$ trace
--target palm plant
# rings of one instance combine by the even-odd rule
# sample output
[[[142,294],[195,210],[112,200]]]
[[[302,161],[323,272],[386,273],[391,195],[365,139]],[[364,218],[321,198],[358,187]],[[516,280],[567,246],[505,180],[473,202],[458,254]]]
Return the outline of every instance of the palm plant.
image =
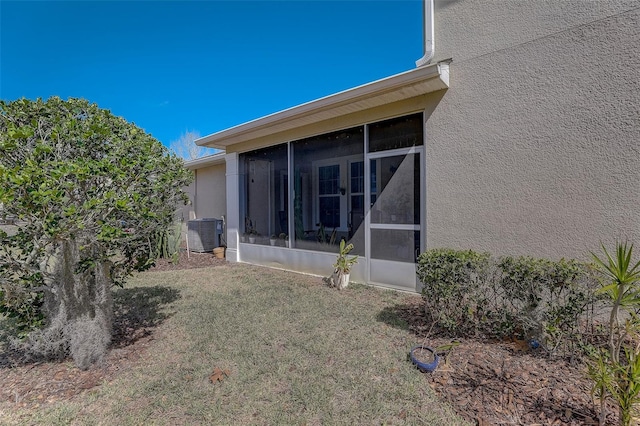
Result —
[[[594,382],[592,393],[600,398],[600,424],[604,424],[604,399],[610,395],[618,403],[620,424],[625,426],[631,424],[631,412],[634,405],[640,401],[640,322],[635,312],[629,312],[623,328],[620,322],[620,311],[639,310],[640,304],[640,260],[634,264],[632,260],[633,245],[617,243],[613,257],[602,244],[605,257],[601,258],[591,252],[597,269],[606,280],[598,292],[606,296],[611,305],[608,329],[609,353],[598,352],[587,373]]]
[[[336,273],[341,274],[339,275],[349,274],[353,264],[357,263],[357,255],[349,257],[348,255],[354,247],[352,243],[346,244],[344,239],[340,241],[339,252],[334,266]]]
[[[620,309],[640,307],[640,287],[636,284],[640,283],[640,260],[632,266],[631,259],[634,245],[627,246],[627,242],[623,243],[616,243],[616,251],[613,258],[602,244],[602,248],[607,259],[602,260],[592,252],[593,259],[599,272],[610,282],[599,289],[599,293],[606,295],[611,303],[611,309],[609,323],[609,348],[611,357],[614,362],[619,362],[620,351],[626,334],[620,325],[619,318]]]

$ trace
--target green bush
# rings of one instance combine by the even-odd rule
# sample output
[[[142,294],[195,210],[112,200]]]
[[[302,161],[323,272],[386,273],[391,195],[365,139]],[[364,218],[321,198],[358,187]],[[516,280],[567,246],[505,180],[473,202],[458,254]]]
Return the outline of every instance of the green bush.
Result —
[[[447,331],[459,334],[475,333],[481,320],[485,297],[481,289],[486,280],[490,265],[490,253],[477,253],[471,250],[463,251],[458,251],[450,249],[431,249],[419,255],[417,273],[419,278],[423,284],[422,295],[425,305],[425,313],[436,324]]]
[[[595,281],[584,264],[573,260],[552,261],[547,259],[539,259],[528,257],[501,257],[497,265],[501,274],[499,284],[503,297],[501,298],[503,305],[500,310],[507,312],[512,320],[512,332],[523,338],[531,338],[540,339],[550,351],[572,351],[576,344],[580,344],[579,320],[585,313],[587,308],[595,299]]]
[[[15,233],[0,232],[0,310],[15,316],[16,323],[24,329],[36,328],[23,343],[30,354],[47,356],[53,353],[72,356],[77,366],[84,369],[104,356],[112,336],[112,314],[111,287],[123,285],[132,272],[147,270],[154,262],[156,237],[165,244],[155,233],[171,227],[178,206],[189,201],[184,189],[193,180],[193,174],[184,167],[184,162],[142,129],[85,100],[52,98],[48,99],[5,101],[0,99],[0,202],[3,206],[3,215],[17,218]]]
[[[13,319],[12,324],[19,338],[23,338],[27,336],[29,332],[41,328],[44,322],[44,316],[42,312],[43,297],[42,293],[31,290],[30,283],[22,280],[18,280],[14,283],[6,283],[0,291],[0,314]]]
[[[516,337],[522,339],[536,339],[551,352],[572,353],[582,344],[582,335],[579,322],[595,299],[595,280],[585,265],[573,260],[554,261],[527,257],[503,257],[496,260],[488,253],[480,253],[469,250],[431,249],[419,256],[417,274],[423,285],[422,295],[428,320],[440,329],[457,336],[466,336],[480,333],[492,337]]]

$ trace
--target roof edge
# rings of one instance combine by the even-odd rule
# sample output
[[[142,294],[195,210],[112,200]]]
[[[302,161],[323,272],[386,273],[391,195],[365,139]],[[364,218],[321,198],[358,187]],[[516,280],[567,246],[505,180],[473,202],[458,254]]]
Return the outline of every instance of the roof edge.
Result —
[[[437,78],[441,79],[443,88],[449,88],[449,64],[452,60],[444,60],[435,64],[427,65],[343,91],[305,103],[211,134],[196,140],[195,143],[200,146],[206,146],[225,149],[227,145],[221,142],[226,139],[268,127],[291,120],[307,116],[325,110],[348,104],[423,81]]]
[[[194,170],[202,168],[209,166],[221,164],[225,164],[225,152],[219,152],[214,154],[187,161],[184,162],[185,167],[190,170]]]

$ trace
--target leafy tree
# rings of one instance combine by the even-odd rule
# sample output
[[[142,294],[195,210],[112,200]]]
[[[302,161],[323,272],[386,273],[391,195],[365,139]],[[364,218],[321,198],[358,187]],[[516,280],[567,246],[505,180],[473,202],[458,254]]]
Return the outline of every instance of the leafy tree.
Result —
[[[0,230],[0,311],[14,317],[29,348],[39,355],[61,357],[71,354],[78,367],[87,368],[103,356],[111,339],[112,325],[112,285],[122,286],[130,272],[145,270],[153,264],[157,232],[170,228],[178,204],[188,201],[182,189],[191,182],[191,175],[183,166],[183,162],[151,136],[133,124],[83,99],[62,100],[54,97],[44,101],[18,100],[10,102],[0,101],[0,203],[4,204],[3,214],[17,217],[17,228],[12,232]]]
[[[201,146],[195,144],[195,140],[201,137],[200,133],[196,131],[186,131],[185,133],[181,134],[179,138],[170,143],[170,150],[180,157],[186,160],[191,160],[195,159],[216,153],[218,150]]]

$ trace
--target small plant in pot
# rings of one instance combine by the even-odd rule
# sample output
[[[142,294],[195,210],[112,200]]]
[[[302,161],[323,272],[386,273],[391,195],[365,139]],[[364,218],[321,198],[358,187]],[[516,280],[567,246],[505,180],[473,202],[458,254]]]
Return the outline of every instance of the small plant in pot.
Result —
[[[350,271],[353,264],[357,263],[357,256],[348,256],[348,255],[354,247],[352,243],[347,244],[343,238],[340,243],[339,251],[336,262],[334,265],[333,284],[339,289],[346,288],[349,282]]]
[[[277,241],[277,238],[275,234],[272,234],[269,240],[271,246],[275,246]]]
[[[285,247],[289,247],[289,243],[287,234],[283,233],[280,233],[279,236],[279,238],[283,240]]]

